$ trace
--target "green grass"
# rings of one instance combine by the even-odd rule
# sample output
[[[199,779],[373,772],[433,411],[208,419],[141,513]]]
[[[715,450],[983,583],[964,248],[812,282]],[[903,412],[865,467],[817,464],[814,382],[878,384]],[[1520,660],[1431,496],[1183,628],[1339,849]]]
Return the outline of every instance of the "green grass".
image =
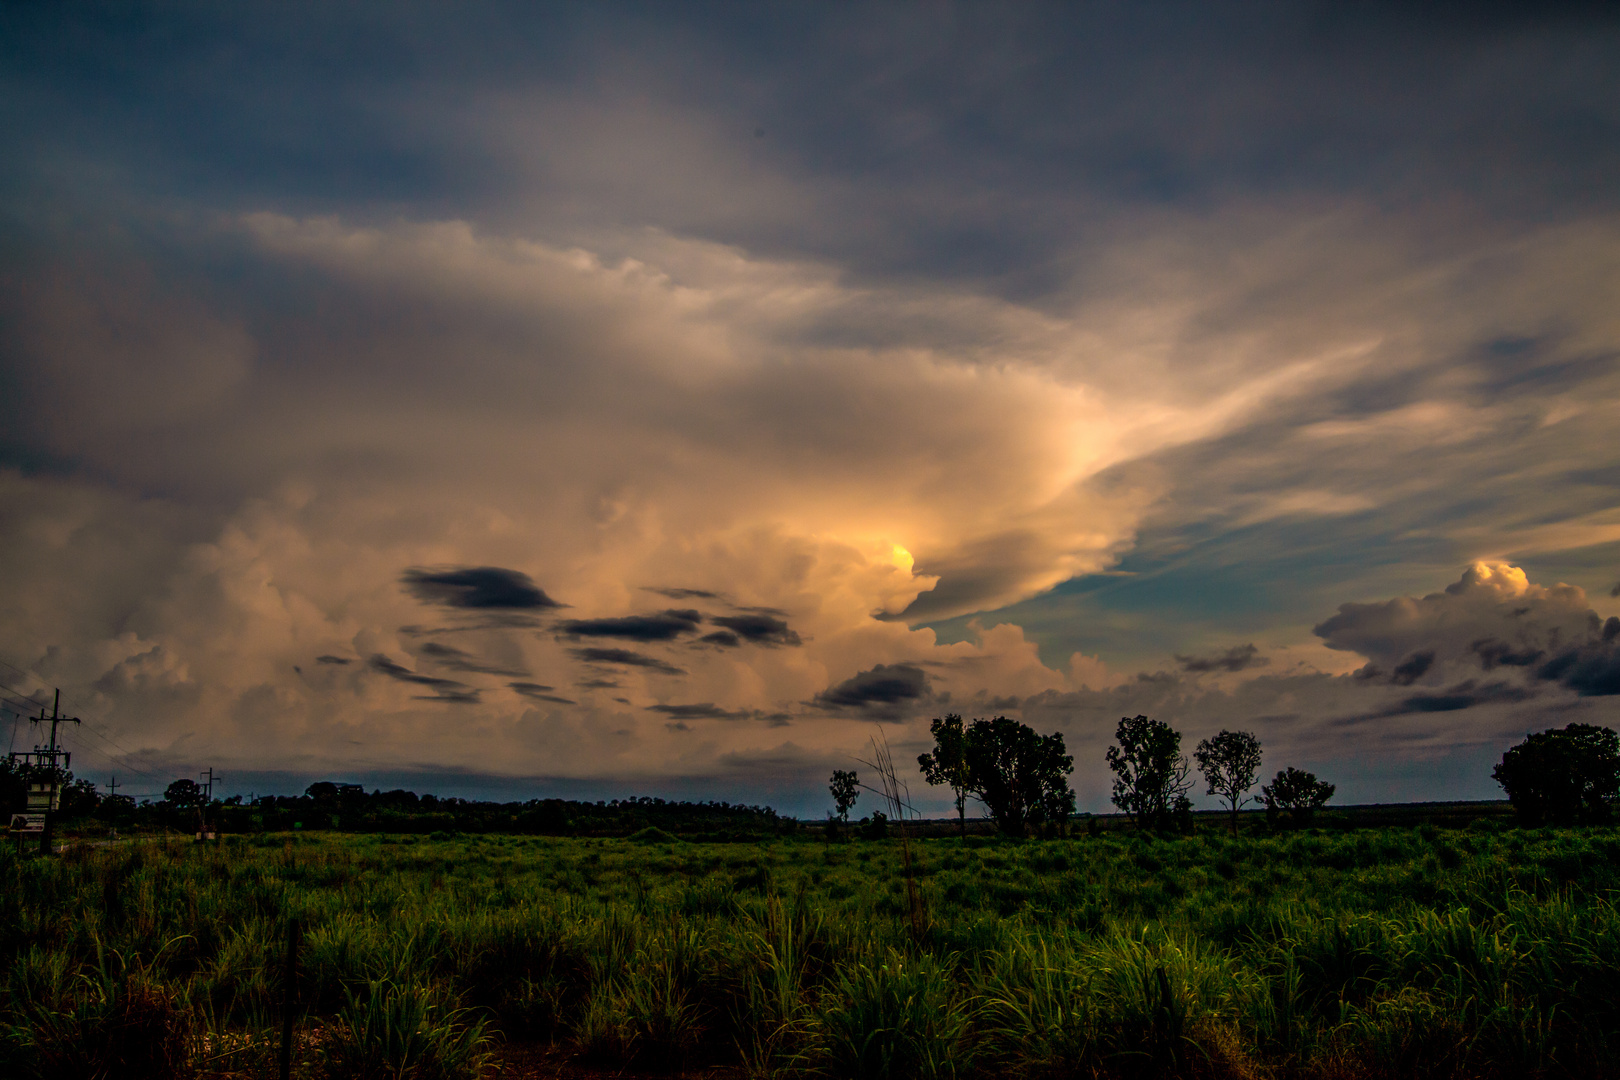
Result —
[[[910,927],[898,843],[794,838],[754,844],[679,843],[651,831],[628,840],[324,835],[232,837],[215,846],[153,842],[73,850],[53,861],[0,854],[0,1076],[274,1075],[288,919],[302,923],[298,1076],[474,1077],[511,1044],[550,1043],[592,1069],[653,1071],[724,1064],[746,1073],[851,1077],[1130,1076],[1609,1076],[1620,1027],[1620,997],[1609,987],[1620,968],[1620,837],[1613,829],[1517,830],[1485,822],[1470,829],[1404,828],[1160,837],[1116,832],[1064,840],[934,839],[911,842],[930,922],[920,938]]]

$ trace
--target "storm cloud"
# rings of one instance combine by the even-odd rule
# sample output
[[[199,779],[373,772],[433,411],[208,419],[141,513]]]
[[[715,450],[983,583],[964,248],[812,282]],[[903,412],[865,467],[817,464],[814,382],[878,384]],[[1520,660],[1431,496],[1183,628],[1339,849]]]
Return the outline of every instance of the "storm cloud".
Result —
[[[577,705],[575,700],[559,696],[553,693],[554,688],[548,685],[522,681],[515,681],[507,684],[509,688],[529,699],[564,705]]]
[[[671,609],[658,614],[564,621],[558,624],[559,631],[573,637],[608,637],[650,642],[667,641],[696,631],[702,620],[701,612],[688,609]]]
[[[1546,712],[1615,724],[1617,624],[1620,356],[1620,17],[1601,5],[1435,14],[1410,5],[960,5],[897,9],[544,7],[497,3],[462,11],[342,6],[298,27],[268,4],[119,13],[25,4],[0,39],[6,171],[0,229],[0,650],[149,766],[433,768],[618,784],[782,785],[781,797],[819,818],[826,772],[862,752],[876,718],[923,746],[930,710],[1009,710],[1069,737],[1088,808],[1108,807],[1103,747],[1120,715],[1149,714],[1199,735],[1252,723],[1268,748],[1370,797],[1495,796],[1484,762]],[[332,41],[367,43],[359,60],[331,63]]]
[[[414,568],[406,570],[401,580],[409,592],[422,601],[458,608],[480,610],[527,610],[553,608],[561,606],[539,589],[527,575],[518,571],[494,567]]]
[[[905,707],[926,700],[930,691],[928,675],[919,667],[909,664],[880,665],[860,672],[817,695],[813,702],[817,706],[836,710],[853,709],[885,718],[896,718],[902,715]]]
[[[801,644],[800,636],[781,619],[762,614],[747,614],[743,615],[713,617],[708,621],[722,627],[750,643],[766,645],[797,646]]]

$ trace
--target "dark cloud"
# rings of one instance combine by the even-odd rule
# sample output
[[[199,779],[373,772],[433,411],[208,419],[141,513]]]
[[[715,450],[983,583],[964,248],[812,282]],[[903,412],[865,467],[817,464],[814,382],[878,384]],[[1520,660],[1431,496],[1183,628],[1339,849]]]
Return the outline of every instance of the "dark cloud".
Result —
[[[435,642],[428,642],[421,647],[420,654],[429,658],[439,666],[458,671],[516,677],[526,675],[526,671],[490,664],[479,660],[463,650]]]
[[[1175,658],[1187,672],[1207,672],[1219,670],[1233,672],[1269,665],[1269,658],[1258,656],[1259,650],[1253,643],[1231,647],[1223,652],[1202,656],[1177,654]]]
[[[496,567],[454,567],[450,568],[411,568],[406,570],[401,580],[406,589],[420,601],[458,608],[480,610],[518,610],[555,608],[563,606],[549,597],[523,572]]]
[[[624,649],[592,647],[570,649],[571,654],[578,659],[588,662],[636,667],[673,675],[685,674],[684,670],[659,659]]]
[[[328,654],[323,654],[316,658],[317,663],[331,665],[346,665],[352,663],[352,659]]]
[[[1545,650],[1524,646],[1515,647],[1506,642],[1491,637],[1474,641],[1469,648],[1479,656],[1481,665],[1485,671],[1490,671],[1499,666],[1526,667],[1535,663],[1545,655]]]
[[[699,640],[704,643],[727,648],[739,647],[742,643],[741,638],[736,634],[728,630],[715,632],[705,635]]]
[[[919,666],[903,664],[878,665],[822,692],[811,703],[817,706],[839,710],[856,709],[885,719],[898,717],[906,704],[927,699],[930,689],[927,675]]]
[[[702,620],[702,613],[689,609],[671,609],[657,614],[581,620],[567,620],[558,625],[559,631],[573,637],[609,637],[637,641],[667,641],[697,630]]]
[[[730,631],[751,643],[776,646],[797,646],[801,644],[800,636],[783,620],[769,615],[757,614],[712,617],[709,621]]]
[[[621,684],[614,680],[598,678],[576,681],[575,685],[582,689],[619,689]]]
[[[559,704],[570,705],[578,704],[573,700],[549,693],[554,687],[536,683],[521,681],[509,682],[508,687],[523,696],[531,699]]]
[[[1612,616],[1599,640],[1568,648],[1547,661],[1536,673],[1543,680],[1555,680],[1572,689],[1581,697],[1610,696],[1620,694],[1620,626],[1612,634],[1609,627],[1617,622]]]
[[[699,589],[654,587],[644,586],[642,590],[658,594],[674,600],[704,599],[715,600],[725,599],[718,593]]]
[[[1410,685],[1425,674],[1433,666],[1436,655],[1433,649],[1415,652],[1393,670],[1390,681],[1396,685]]]
[[[1480,685],[1472,681],[1465,681],[1438,692],[1411,695],[1385,708],[1366,713],[1343,717],[1329,721],[1329,726],[1353,726],[1371,721],[1409,715],[1454,712],[1488,704],[1503,703],[1517,703],[1533,699],[1538,695],[1535,690],[1505,682],[1496,682]]]
[[[742,720],[760,719],[763,715],[759,710],[742,709],[738,710],[728,710],[712,703],[698,703],[678,705],[664,704],[649,706],[649,711],[657,712],[680,720],[697,719]]]
[[[470,704],[479,702],[480,691],[455,680],[419,674],[393,661],[382,654],[373,654],[368,661],[368,667],[398,681],[430,688],[436,692],[431,696],[422,696],[419,700],[435,700]]]
[[[677,721],[665,724],[665,728],[672,732],[688,732],[692,730],[691,726],[682,721]]]

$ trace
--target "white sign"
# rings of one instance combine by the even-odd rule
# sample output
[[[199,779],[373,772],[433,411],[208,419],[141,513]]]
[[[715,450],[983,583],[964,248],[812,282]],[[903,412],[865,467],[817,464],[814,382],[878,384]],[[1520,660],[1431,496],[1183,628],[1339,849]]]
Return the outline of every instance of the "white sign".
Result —
[[[10,829],[14,832],[27,833],[43,833],[45,825],[45,814],[30,813],[28,814],[12,814]]]

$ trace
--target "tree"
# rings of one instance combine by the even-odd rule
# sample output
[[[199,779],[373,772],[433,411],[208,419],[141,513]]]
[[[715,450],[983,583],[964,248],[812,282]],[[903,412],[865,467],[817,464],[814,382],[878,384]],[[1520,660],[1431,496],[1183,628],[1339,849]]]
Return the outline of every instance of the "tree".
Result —
[[[179,809],[183,810],[196,808],[200,809],[206,801],[205,792],[194,780],[183,778],[173,782],[166,788],[164,797],[167,802]]]
[[[1116,745],[1108,749],[1106,756],[1110,768],[1116,775],[1113,785],[1112,802],[1138,826],[1166,827],[1175,817],[1190,814],[1191,805],[1185,794],[1191,787],[1189,763],[1180,752],[1180,734],[1164,722],[1139,715],[1133,718],[1122,718],[1116,729]]]
[[[1562,729],[1551,729],[1525,737],[1525,741],[1507,750],[1492,773],[1521,818],[1528,824],[1608,821],[1612,804],[1620,795],[1620,735],[1607,727],[1573,722]]]
[[[1042,736],[1023,723],[1000,715],[991,720],[975,719],[964,733],[964,756],[967,772],[965,791],[984,803],[1004,834],[1022,835],[1030,825],[1049,827],[1065,823],[1074,813],[1074,797],[1066,779],[1073,767],[1073,758],[1066,753],[1062,733]]]
[[[918,765],[925,779],[930,785],[948,784],[953,792],[962,835],[965,839],[965,807],[968,791],[969,777],[966,734],[962,717],[953,713],[931,721],[931,731],[935,740],[935,752],[918,755]]]
[[[67,781],[61,786],[60,809],[63,817],[73,818],[95,815],[103,803],[103,797],[94,783],[83,779],[73,779],[71,773],[66,773]]]
[[[835,770],[831,775],[829,789],[837,809],[837,819],[842,822],[847,822],[849,811],[859,798],[859,785],[857,773],[853,771]]]
[[[1221,796],[1230,806],[1232,835],[1237,836],[1239,808],[1248,800],[1247,793],[1255,784],[1262,758],[1260,741],[1251,733],[1222,730],[1212,739],[1202,740],[1195,749],[1194,758],[1208,785],[1207,794]]]
[[[1289,824],[1297,826],[1307,825],[1317,811],[1334,795],[1335,785],[1318,780],[1312,773],[1289,767],[1278,773],[1272,783],[1261,787],[1262,798],[1266,808],[1268,821],[1276,822],[1280,814],[1286,814]]]

